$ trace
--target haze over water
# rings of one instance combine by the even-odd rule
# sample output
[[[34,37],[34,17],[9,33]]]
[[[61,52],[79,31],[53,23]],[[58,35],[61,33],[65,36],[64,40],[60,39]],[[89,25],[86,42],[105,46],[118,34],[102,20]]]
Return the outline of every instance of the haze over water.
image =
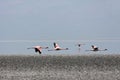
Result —
[[[31,50],[26,49],[33,46],[38,46],[36,45],[42,46],[46,46],[44,47],[48,46],[50,50],[51,49],[55,48],[53,46],[53,42],[57,42],[58,43],[60,47],[65,48],[69,48],[69,50],[65,51],[67,50],[63,51],[65,50],[61,51],[54,51],[42,50],[42,54],[46,54],[49,55],[54,54],[52,55],[56,54],[60,55],[65,54],[72,55],[76,54],[74,55],[79,54],[120,54],[120,40],[45,40],[47,41],[43,40],[33,40],[35,41],[29,40],[30,41],[26,40],[13,40],[9,41],[0,41],[0,55],[14,55],[12,54],[19,55],[38,55],[40,54],[33,52],[35,51],[31,49]],[[91,45],[95,45],[99,47],[101,49],[109,49],[106,51],[101,51],[97,52],[85,51],[87,50],[91,50]],[[82,44],[86,44],[84,45],[82,45],[80,50],[80,52],[78,47],[77,45],[78,43]]]

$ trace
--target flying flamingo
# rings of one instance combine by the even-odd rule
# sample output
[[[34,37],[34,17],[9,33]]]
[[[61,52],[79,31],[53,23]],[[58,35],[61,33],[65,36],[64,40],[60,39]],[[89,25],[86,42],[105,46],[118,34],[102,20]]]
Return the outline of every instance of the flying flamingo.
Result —
[[[92,45],[91,44],[92,50],[85,50],[88,51],[106,51],[108,49],[100,49],[96,46]]]
[[[29,49],[34,49],[37,54],[38,51],[40,55],[42,53],[41,50],[44,49],[48,49],[48,47],[35,46],[34,46],[30,48],[26,48]]]
[[[77,46],[80,47],[83,45],[84,45],[86,44],[82,44],[78,43]]]
[[[78,46],[79,53],[80,52],[81,46],[86,44],[81,44],[79,43],[75,46]]]
[[[58,44],[54,42],[53,45],[54,45],[54,49],[53,49],[47,51],[55,51],[64,50],[68,50],[68,48],[61,48]]]

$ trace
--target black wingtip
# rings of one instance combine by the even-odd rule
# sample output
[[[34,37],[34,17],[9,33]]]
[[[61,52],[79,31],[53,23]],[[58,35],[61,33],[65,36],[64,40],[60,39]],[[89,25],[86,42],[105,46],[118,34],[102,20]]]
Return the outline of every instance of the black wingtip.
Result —
[[[105,51],[107,50],[109,49],[105,49]]]
[[[66,48],[66,50],[69,50],[69,48]]]

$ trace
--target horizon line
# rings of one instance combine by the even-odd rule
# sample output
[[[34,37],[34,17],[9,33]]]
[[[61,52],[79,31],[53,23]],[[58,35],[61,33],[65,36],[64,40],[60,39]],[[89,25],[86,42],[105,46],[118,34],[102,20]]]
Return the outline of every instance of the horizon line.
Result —
[[[120,39],[88,39],[74,40],[61,40],[57,39],[59,40],[0,40],[0,43],[5,42],[99,42],[112,41],[120,41]]]

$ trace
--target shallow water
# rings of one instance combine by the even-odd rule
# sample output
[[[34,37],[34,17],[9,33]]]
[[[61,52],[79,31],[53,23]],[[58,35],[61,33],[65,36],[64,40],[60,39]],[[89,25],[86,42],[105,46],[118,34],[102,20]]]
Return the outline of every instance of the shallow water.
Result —
[[[21,55],[23,56],[0,56],[0,80],[116,80],[120,79],[120,55],[88,55],[64,56],[43,56],[25,56]]]

